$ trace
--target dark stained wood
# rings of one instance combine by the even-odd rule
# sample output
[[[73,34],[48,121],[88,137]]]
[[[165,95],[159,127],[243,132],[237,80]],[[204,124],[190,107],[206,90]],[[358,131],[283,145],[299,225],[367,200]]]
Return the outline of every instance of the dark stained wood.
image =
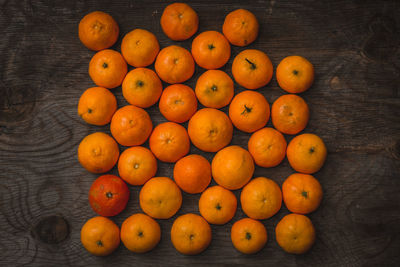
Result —
[[[270,236],[266,247],[256,255],[246,256],[237,252],[230,242],[230,228],[233,222],[245,216],[239,207],[234,219],[225,226],[212,226],[213,240],[209,248],[198,256],[184,256],[175,251],[170,241],[169,231],[175,216],[190,212],[198,213],[197,203],[199,196],[184,194],[182,209],[170,220],[159,220],[162,230],[162,240],[156,249],[144,255],[133,254],[121,245],[111,256],[100,258],[88,254],[80,243],[80,229],[84,222],[95,215],[88,204],[87,192],[96,175],[88,173],[78,163],[76,153],[80,140],[88,134],[97,131],[109,132],[109,126],[99,127],[87,125],[78,117],[76,109],[81,92],[94,85],[87,74],[88,63],[94,52],[87,50],[78,40],[77,27],[80,19],[89,11],[102,10],[111,14],[119,23],[122,36],[134,28],[144,28],[156,33],[162,48],[174,43],[163,34],[159,22],[162,10],[171,1],[28,1],[0,0],[0,57],[2,62],[0,66],[0,266],[24,265],[42,266],[149,265],[208,265],[335,266],[394,266],[400,263],[400,18],[400,1],[380,1],[341,0],[337,1],[277,1],[273,0],[245,1],[205,0],[190,3],[200,16],[200,30],[220,30],[226,13],[238,8],[247,8],[256,15],[260,23],[260,36],[249,48],[261,49],[269,55],[275,67],[283,57],[294,54],[305,56],[314,64],[316,71],[315,83],[310,90],[302,94],[311,108],[311,120],[305,131],[319,134],[326,143],[329,153],[325,166],[315,175],[321,182],[325,194],[321,207],[309,216],[317,229],[317,241],[309,253],[299,256],[286,254],[277,245],[274,235],[275,224],[288,212],[284,206],[273,218],[263,221]],[[281,184],[292,171],[286,159],[280,166],[269,169],[256,167],[255,176],[268,176]],[[132,194],[127,209],[112,219],[119,225],[131,214],[141,212],[138,202],[139,187],[130,187]],[[271,103],[283,93],[274,77],[270,84],[260,90]],[[246,145],[249,135],[235,129],[232,144]],[[155,125],[166,120],[159,114],[157,105],[148,109]],[[158,175],[172,176],[173,164],[160,163]],[[223,70],[231,74],[232,59],[244,48],[232,47],[232,58]],[[119,106],[127,105],[119,87],[113,91],[117,97]],[[186,83],[193,88],[197,78],[204,70],[197,68],[196,74]],[[203,154],[211,161],[213,155],[192,147],[191,152]],[[190,49],[191,40],[178,43]],[[113,49],[120,50],[120,39]],[[244,89],[236,84],[236,93]],[[115,167],[110,173],[117,174]]]

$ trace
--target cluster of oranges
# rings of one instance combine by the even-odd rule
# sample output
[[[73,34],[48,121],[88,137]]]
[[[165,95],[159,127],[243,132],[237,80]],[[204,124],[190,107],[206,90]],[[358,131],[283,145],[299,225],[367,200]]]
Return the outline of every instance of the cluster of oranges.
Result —
[[[324,163],[327,152],[323,141],[315,134],[299,134],[288,145],[283,134],[294,135],[305,129],[309,119],[308,104],[297,94],[306,91],[313,83],[314,71],[311,63],[301,56],[290,56],[282,60],[275,71],[279,86],[289,93],[278,98],[271,107],[263,95],[255,90],[267,85],[273,77],[273,65],[265,52],[253,49],[242,50],[233,60],[232,73],[235,82],[248,90],[235,95],[233,81],[229,75],[218,69],[225,65],[231,56],[231,45],[246,46],[257,38],[259,25],[255,16],[247,10],[237,9],[226,16],[221,33],[214,31],[202,32],[193,39],[191,52],[177,45],[169,46],[161,49],[156,36],[145,29],[135,29],[124,36],[121,45],[121,53],[107,49],[115,43],[119,34],[119,27],[111,16],[103,12],[93,12],[85,16],[79,24],[79,38],[85,46],[97,52],[89,63],[89,75],[97,86],[86,90],[79,100],[78,113],[88,124],[101,125],[110,124],[111,136],[101,132],[92,133],[82,140],[78,149],[78,157],[82,166],[92,173],[106,173],[117,164],[120,178],[114,175],[102,175],[94,181],[89,191],[89,202],[94,211],[100,215],[87,221],[81,229],[81,240],[84,247],[94,255],[108,255],[117,248],[121,240],[128,249],[137,253],[144,253],[154,248],[161,239],[161,229],[156,219],[168,219],[175,215],[182,205],[182,190],[191,194],[201,193],[198,207],[200,215],[190,213],[177,217],[171,229],[171,242],[180,253],[191,255],[201,253],[212,242],[210,224],[224,225],[235,216],[238,200],[231,190],[241,189],[240,200],[242,210],[248,217],[233,223],[231,237],[234,247],[243,253],[250,254],[261,250],[267,242],[267,232],[261,221],[270,218],[280,210],[283,201],[292,213],[282,218],[275,230],[277,243],[287,252],[298,254],[306,252],[315,242],[315,230],[311,221],[304,215],[317,210],[322,198],[321,184],[311,175],[319,170]],[[196,12],[187,4],[175,3],[165,8],[161,18],[162,29],[170,39],[179,41],[188,39],[197,32],[199,19]],[[279,165],[286,156],[295,173],[289,176],[280,188],[276,182],[265,177],[252,178],[256,165],[267,168]],[[141,186],[139,203],[144,214],[134,214],[123,222],[121,229],[107,217],[117,215],[126,207],[130,192],[127,184]],[[234,128],[252,134],[248,142],[248,150],[236,145],[230,145]],[[169,121],[153,127],[152,121],[145,109],[158,102],[160,113]],[[157,160],[174,163],[173,178],[155,177],[157,170]],[[193,76],[196,64],[206,70],[198,79],[194,90],[183,83]],[[121,85],[124,98],[130,104],[117,109],[117,100],[110,90]],[[201,155],[188,155],[191,143],[202,151],[216,153],[211,163]],[[218,109],[229,105],[228,115]],[[275,128],[265,127],[270,117]],[[127,148],[120,154],[118,143]],[[150,149],[140,146],[148,140]],[[209,187],[212,177],[218,185]],[[161,80],[171,85],[163,89]],[[198,110],[198,100],[205,108]],[[180,124],[189,121],[187,129]],[[128,72],[128,64],[136,68]],[[154,62],[155,71],[148,68]]]

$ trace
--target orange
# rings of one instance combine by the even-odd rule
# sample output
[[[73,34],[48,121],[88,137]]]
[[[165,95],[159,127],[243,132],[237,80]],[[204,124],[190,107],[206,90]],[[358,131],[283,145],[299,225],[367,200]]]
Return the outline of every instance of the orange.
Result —
[[[166,162],[175,162],[184,156],[189,152],[190,146],[190,141],[186,129],[182,126],[178,124],[171,122],[166,122],[156,126],[153,131],[150,137],[149,141],[149,145],[151,150],[156,157],[160,160]]]
[[[79,100],[78,109],[78,113],[81,118],[87,123],[100,126],[108,124],[111,120],[111,119],[117,108],[117,102],[115,97],[109,90],[102,87],[93,87],[86,90],[81,96]]]
[[[188,128],[188,132],[190,139],[195,146],[201,150],[208,152],[215,152],[221,149],[230,143],[233,133],[233,127],[231,122],[227,115],[223,112],[219,110],[210,108],[203,108],[205,109],[198,110],[189,121]]]
[[[298,172],[309,174],[317,172],[323,165],[325,161],[327,153],[327,150],[325,145],[321,138],[314,134],[305,133],[297,136],[291,140],[287,148],[287,157],[290,164],[292,168]]]
[[[144,29],[136,29],[126,34],[122,40],[121,47],[121,52],[124,58],[128,64],[138,68],[139,67],[147,67],[153,63],[160,49],[158,41],[154,34]]]
[[[180,209],[182,202],[182,196],[181,192],[179,188],[170,178],[166,177],[154,177],[145,183],[140,192],[139,196],[141,209],[148,215],[154,218],[159,219],[167,219],[171,217]]]
[[[228,223],[234,216],[236,212],[237,206],[237,200],[235,195],[231,191],[226,189],[221,186],[217,185],[212,187],[207,188],[202,194],[199,200],[199,212],[209,223],[214,224],[220,225]]]
[[[153,249],[159,242],[161,238],[161,230],[159,224],[153,219],[147,215],[138,213],[130,216],[122,223],[121,230],[121,240],[127,249],[133,252],[138,253],[144,253],[149,251]]]
[[[138,107],[147,108],[153,105],[157,102],[161,95],[162,91],[162,85],[161,81],[153,70],[145,68],[136,68],[128,73],[123,81],[122,86],[122,91],[123,95],[127,102]]]
[[[302,254],[306,252],[311,248],[315,241],[316,236],[314,227],[310,219],[304,215],[296,214],[289,214],[284,217],[281,220],[277,225],[275,231],[277,241],[280,247],[284,250],[289,253],[296,254]]]
[[[212,175],[216,183],[230,190],[234,190],[242,188],[251,178],[253,174],[255,168],[253,160],[249,152],[239,146],[235,145],[226,147],[217,152],[212,161]]]
[[[187,255],[195,255],[200,253],[208,247],[211,242],[212,237],[211,228],[207,222],[201,216],[194,214],[189,213],[184,215],[179,216],[174,222],[171,229],[171,239],[172,243],[178,252]]]
[[[227,39],[220,33],[216,31],[206,31],[201,33],[194,39],[192,43],[192,47],[191,51],[194,59],[199,66],[206,69],[216,69],[220,68],[225,65],[228,61],[230,57],[231,50],[230,45]]]
[[[151,119],[149,115],[144,109],[131,105],[127,105],[117,110],[114,115],[111,121],[110,128],[112,134],[118,143],[124,146],[134,146],[143,144],[149,136],[152,130],[152,124]]]
[[[273,67],[271,62],[268,56],[263,52],[259,50],[252,49],[248,49],[239,53],[234,59],[232,66],[232,74],[236,82],[242,86],[248,89],[257,89],[262,87],[268,84],[272,77],[273,71]]]
[[[155,69],[159,77],[164,81],[171,84],[182,83],[192,77],[194,70],[195,65],[192,56],[188,50],[179,46],[173,45],[164,48],[161,50],[156,59],[155,65]]]
[[[247,216],[254,219],[259,219],[261,220],[270,218],[274,215],[280,210],[282,202],[282,194],[280,189],[278,185],[273,180],[263,177],[258,177],[249,182],[243,189],[240,196],[242,209]]]
[[[253,91],[243,91],[235,96],[232,101],[229,107],[229,116],[234,126],[240,130],[246,132],[250,133],[260,129],[266,125],[269,119],[270,113],[270,108],[269,104],[263,95],[257,92]]]
[[[287,145],[287,143],[284,137],[281,133],[276,130],[272,128],[267,127],[259,130],[252,134],[248,142],[248,150],[252,156],[256,164],[259,166],[267,168],[270,167],[274,167],[280,164],[285,157]]]
[[[182,158],[176,162],[173,172],[175,182],[182,190],[188,193],[194,194],[203,192],[207,187],[211,181],[211,166],[207,159],[199,155],[193,154]]]
[[[237,46],[246,46],[255,41],[258,35],[259,25],[257,19],[254,14],[249,11],[245,9],[238,9],[229,13],[225,18],[223,26],[223,33],[230,43]]]
[[[232,224],[231,233],[231,239],[233,244],[236,249],[242,253],[247,254],[253,254],[261,250],[265,245],[267,241],[267,232],[265,226],[260,222],[256,220],[249,218],[244,218]]]
[[[94,55],[90,61],[89,66],[89,74],[94,83],[98,86],[103,87],[110,89],[120,86],[127,72],[127,65],[125,61],[120,53],[113,50],[107,49],[98,52]]]
[[[319,206],[321,202],[323,194],[321,186],[317,179],[316,179],[311,175],[306,174],[294,173],[287,178],[284,182],[282,186],[283,198],[285,204],[288,209],[292,212],[300,214],[305,214],[310,213],[316,210]]]
[[[208,70],[201,75],[198,79],[196,85],[195,92],[198,99],[200,103],[206,107],[209,107],[218,109],[223,107],[229,104],[234,94],[234,85],[232,79],[224,72],[220,70]]]
[[[87,251],[94,255],[99,256],[105,256],[110,254],[116,249],[117,249],[120,243],[120,231],[117,225],[111,220],[107,218],[98,216],[90,219],[85,223],[81,229],[81,242]]]
[[[164,33],[171,39],[175,41],[182,41],[190,38],[198,29],[199,19],[197,13],[188,5],[184,3],[174,3],[169,5],[165,8],[161,17],[160,23]]]
[[[128,187],[123,180],[118,177],[114,175],[102,175],[93,182],[89,191],[89,202],[93,210],[100,215],[106,217],[110,216],[114,216],[118,214],[124,210],[126,206],[130,196],[130,192]]]
[[[113,138],[106,134],[101,132],[96,132],[85,137],[80,143],[78,149],[78,159],[80,163],[84,168],[90,172],[95,173],[103,173],[111,170],[116,163],[118,159],[119,155],[119,148],[117,144]]]
[[[155,175],[157,171],[157,160],[149,149],[139,146],[131,147],[127,149],[122,152],[119,158],[118,165],[118,170],[120,177],[128,183],[132,185],[142,185]]]
[[[79,38],[82,43],[89,49],[96,51],[102,50],[110,47],[117,41],[119,33],[119,29],[118,25],[114,19],[108,14],[100,11],[94,11],[84,16],[81,20],[79,24]]]
[[[288,94],[280,96],[273,104],[271,110],[271,116],[272,122],[275,128],[281,132],[287,134],[296,134],[302,131],[306,126],[309,120],[309,109],[307,104],[304,99],[299,96],[292,94]]]
[[[162,115],[167,119],[174,122],[181,123],[185,122],[191,118],[197,109],[197,100],[195,94],[192,89],[188,86],[183,84],[175,84],[167,87],[163,92],[160,99],[159,104],[159,109]]]
[[[290,56],[283,59],[279,64],[276,71],[276,76],[279,86],[284,90],[290,93],[300,93],[306,91],[312,84],[314,80],[314,69],[312,64],[308,60],[303,57],[299,56]]]

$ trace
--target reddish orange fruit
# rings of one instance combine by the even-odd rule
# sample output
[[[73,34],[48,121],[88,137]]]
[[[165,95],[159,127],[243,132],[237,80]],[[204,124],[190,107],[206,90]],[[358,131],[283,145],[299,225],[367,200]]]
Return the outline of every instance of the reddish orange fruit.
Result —
[[[93,182],[91,187],[89,191],[89,202],[93,210],[100,215],[105,217],[114,216],[118,214],[124,210],[129,199],[130,192],[127,186],[123,180],[118,177],[114,175],[102,175]]]

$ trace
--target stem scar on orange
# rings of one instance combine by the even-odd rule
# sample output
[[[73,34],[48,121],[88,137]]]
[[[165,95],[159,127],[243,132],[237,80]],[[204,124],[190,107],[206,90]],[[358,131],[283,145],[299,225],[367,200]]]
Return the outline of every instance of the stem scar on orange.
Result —
[[[306,91],[312,84],[314,80],[314,68],[312,64],[308,60],[303,57],[299,56],[290,56],[283,59],[279,64],[276,71],[276,76],[279,86],[284,90],[290,93],[300,93]]]

